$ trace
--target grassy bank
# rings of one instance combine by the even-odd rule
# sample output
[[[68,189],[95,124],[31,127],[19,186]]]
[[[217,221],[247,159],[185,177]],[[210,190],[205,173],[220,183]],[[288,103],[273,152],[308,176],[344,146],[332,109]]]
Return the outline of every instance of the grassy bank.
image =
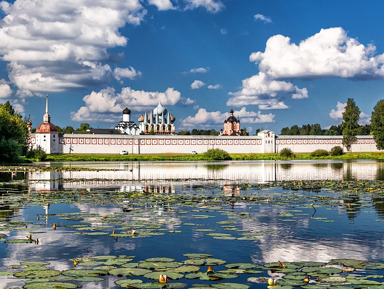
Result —
[[[106,154],[55,154],[51,155],[47,155],[46,161],[58,162],[71,161],[200,161],[207,160],[204,154],[199,154],[195,155],[189,154],[149,154],[133,155],[135,154],[128,155]],[[232,160],[304,160],[327,159],[338,159],[342,160],[361,159],[377,159],[379,160],[384,159],[384,152],[377,153],[349,153],[339,156],[312,157],[310,153],[305,153],[295,154],[295,157],[288,159],[283,157],[278,154],[230,154]]]

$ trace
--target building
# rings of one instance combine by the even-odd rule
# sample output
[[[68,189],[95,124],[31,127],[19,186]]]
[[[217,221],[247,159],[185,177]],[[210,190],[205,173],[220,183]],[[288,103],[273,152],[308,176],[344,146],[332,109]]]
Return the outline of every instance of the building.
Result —
[[[144,115],[141,115],[138,120],[140,124],[139,125],[141,133],[146,134],[158,134],[162,135],[167,134],[175,134],[175,118],[170,112],[169,114],[167,110],[160,102],[157,107],[148,115],[146,111]]]
[[[230,111],[230,115],[224,122],[224,130],[222,130],[220,131],[220,135],[235,136],[239,136],[241,135],[240,122],[234,115],[234,112],[232,108]]]
[[[46,111],[43,117],[43,122],[37,128],[35,134],[35,138],[31,144],[33,148],[40,149],[44,150],[45,152],[54,153],[61,153],[59,142],[59,135],[57,127],[52,123],[50,121],[50,116],[48,112],[48,95],[46,98]]]
[[[342,140],[344,136],[279,136],[268,130],[263,130],[256,136],[240,136],[236,133],[240,131],[239,122],[233,115],[233,109],[231,115],[226,121],[228,125],[223,132],[232,132],[232,134],[215,136],[189,135],[174,135],[174,118],[160,103],[150,114],[140,117],[139,131],[146,134],[137,134],[137,129],[131,121],[129,109],[125,109],[123,113],[123,121],[118,124],[115,129],[103,130],[92,130],[88,132],[68,134],[59,134],[55,125],[50,122],[50,116],[48,112],[48,97],[46,103],[46,111],[43,118],[43,123],[38,126],[35,133],[29,134],[29,142],[32,149],[43,149],[47,154],[64,153],[81,153],[85,154],[100,153],[118,154],[122,149],[130,154],[150,154],[175,153],[190,154],[194,152],[203,153],[210,149],[221,149],[230,153],[278,153],[285,148],[289,148],[295,153],[312,152],[318,149],[323,149],[329,151],[336,146],[343,147]],[[357,140],[351,147],[352,152],[377,152],[376,143],[372,135],[357,136]],[[136,130],[125,130],[130,127]],[[152,130],[155,135],[149,134]]]
[[[123,111],[123,120],[119,122],[117,126],[116,125],[115,130],[117,130],[124,134],[131,135],[138,135],[142,132],[141,131],[138,125],[130,119],[131,110],[127,109],[129,108],[127,106]]]

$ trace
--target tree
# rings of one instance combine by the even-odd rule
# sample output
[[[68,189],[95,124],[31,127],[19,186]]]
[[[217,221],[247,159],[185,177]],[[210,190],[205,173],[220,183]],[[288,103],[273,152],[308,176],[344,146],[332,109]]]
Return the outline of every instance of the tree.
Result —
[[[343,138],[342,142],[345,147],[346,147],[348,151],[350,151],[351,145],[357,140],[356,136],[358,132],[359,124],[360,110],[353,99],[352,98],[348,98],[347,104],[345,108],[345,110],[343,114],[343,121],[341,125],[342,132]]]
[[[23,153],[23,151],[27,146],[27,139],[28,133],[26,123],[19,114],[16,113],[8,101],[6,104],[0,104],[0,162],[4,162],[9,163],[18,161],[19,156]]]
[[[375,106],[371,115],[371,131],[373,132],[374,138],[376,142],[377,149],[381,150],[384,149],[384,100],[380,100]]]
[[[82,123],[81,125],[80,123],[80,128],[76,129],[76,131],[86,132],[90,127],[89,123]]]
[[[313,125],[312,125],[310,129],[310,133],[308,134],[313,135],[322,135],[322,130],[320,124],[315,124]]]
[[[299,135],[300,133],[300,131],[298,125],[293,125],[290,130],[290,135]]]

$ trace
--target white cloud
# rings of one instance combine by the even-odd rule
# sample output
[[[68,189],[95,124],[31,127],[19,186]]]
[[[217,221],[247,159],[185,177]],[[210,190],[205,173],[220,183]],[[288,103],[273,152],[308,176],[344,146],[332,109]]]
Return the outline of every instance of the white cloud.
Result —
[[[224,122],[224,120],[228,118],[230,114],[229,112],[222,113],[219,111],[208,112],[205,108],[200,108],[194,116],[189,116],[182,121],[182,127],[193,127],[197,125],[201,125],[207,127]],[[247,111],[245,106],[238,111],[234,111],[234,116],[240,119],[241,123],[267,123],[274,122],[274,115],[270,113],[271,114],[263,114],[260,112]]]
[[[181,98],[180,103],[186,106],[190,106],[195,104],[196,103],[195,100],[193,100],[189,98]]]
[[[6,15],[2,20],[2,25],[0,29],[0,54],[4,61],[8,61],[9,78],[20,90],[35,91],[61,91],[71,88],[84,87],[90,84],[107,83],[112,69],[107,65],[102,63],[110,58],[107,49],[126,45],[128,39],[120,34],[119,29],[129,23],[135,25],[140,24],[146,12],[139,0],[122,1],[116,0],[97,0],[93,1],[83,0],[40,1],[18,0],[11,4],[3,1],[0,5]]]
[[[124,87],[120,93],[116,93],[114,88],[108,88],[97,92],[93,92],[83,97],[86,106],[81,107],[77,112],[72,112],[72,120],[77,121],[98,121],[101,119],[111,122],[113,122],[122,116],[114,114],[121,112],[127,105],[131,110],[142,111],[148,109],[152,109],[160,102],[164,105],[173,105],[180,101],[181,95],[179,91],[169,88],[164,92],[153,92],[133,90],[131,87]]]
[[[267,74],[261,72],[247,79],[243,80],[242,89],[234,94],[233,92],[234,97],[229,99],[226,103],[230,106],[258,105],[260,109],[284,109],[288,108],[279,98],[281,94],[290,94],[294,98],[308,98],[308,92],[305,88],[301,89],[289,82],[275,80],[270,78]]]
[[[356,39],[348,37],[346,33],[341,27],[324,29],[303,41],[298,45],[290,42],[290,38],[280,35],[272,36],[267,42],[266,47],[264,52],[256,52],[251,54],[250,60],[259,64],[259,69],[273,78],[305,78],[330,76],[348,78],[383,78],[384,74],[384,55],[373,56],[376,49],[373,45],[365,45],[359,43]]]
[[[12,93],[11,87],[4,81],[6,80],[0,80],[0,98],[8,98]]]
[[[186,9],[193,9],[201,7],[205,8],[208,11],[214,13],[216,13],[220,11],[225,7],[221,0],[185,0],[185,1],[187,4]]]
[[[212,124],[222,123],[229,115],[229,113],[224,113],[223,115],[220,111],[210,112],[203,108],[200,108],[196,114],[195,116],[189,116],[182,121],[183,128],[184,127],[194,127],[194,126],[203,124],[207,126],[211,125]]]
[[[272,19],[261,14],[256,14],[255,16],[254,14],[254,19],[260,21],[264,22],[265,23],[272,23]]]
[[[219,84],[215,84],[217,85],[208,85],[208,89],[216,90],[221,88],[222,86]]]
[[[136,71],[133,67],[125,68],[120,68],[118,67],[114,69],[114,76],[117,80],[121,80],[121,78],[128,78],[132,80],[138,78],[136,77],[141,77],[142,73],[140,71]]]
[[[199,89],[205,86],[206,84],[203,82],[199,80],[195,80],[191,85],[191,88],[194,89]]]
[[[172,2],[169,0],[149,0],[149,4],[155,5],[158,9],[159,10],[167,10],[174,9]]]
[[[227,29],[224,29],[224,28],[220,30],[220,34],[222,35],[226,35],[228,33]]]
[[[336,109],[332,109],[329,115],[332,119],[339,120],[340,120],[343,118],[343,114],[345,111],[345,110],[347,103],[345,103],[337,102]],[[362,125],[370,124],[371,119],[371,115],[367,114],[363,112],[360,112],[359,119],[359,124]]]
[[[199,68],[194,68],[189,71],[189,73],[207,73],[209,71],[209,67],[206,68],[202,67],[197,67]]]
[[[345,108],[347,103],[345,103],[337,102],[336,109],[332,109],[329,115],[332,119],[342,119]]]

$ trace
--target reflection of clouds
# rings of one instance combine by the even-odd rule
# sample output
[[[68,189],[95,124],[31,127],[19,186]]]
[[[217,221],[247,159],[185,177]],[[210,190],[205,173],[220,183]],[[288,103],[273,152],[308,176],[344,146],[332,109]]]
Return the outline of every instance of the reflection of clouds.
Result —
[[[380,258],[382,257],[382,252],[377,252],[376,250],[372,250],[372,246],[364,246],[364,244],[357,244],[352,240],[347,240],[335,242],[315,242],[303,240],[283,240],[269,240],[266,242],[261,241],[260,248],[262,251],[262,262],[277,262],[277,260],[290,262],[301,261],[309,261],[328,262],[333,259],[353,259],[364,260]],[[252,260],[257,263],[260,262],[257,256],[252,256]],[[378,248],[381,248],[383,244],[379,240]]]
[[[111,207],[100,206],[98,207],[92,206],[85,204],[77,204],[79,203],[72,205],[76,207],[77,207],[81,213],[88,214],[96,214],[100,216],[109,215],[111,215],[117,213],[121,213],[122,211],[122,209],[121,208]]]
[[[333,259],[348,259],[371,260],[382,258],[384,241],[371,236],[372,232],[368,232],[368,236],[343,235],[343,229],[338,227],[329,228],[330,232],[323,234],[316,232],[316,227],[321,223],[311,223],[310,215],[301,217],[296,215],[294,222],[283,222],[282,219],[291,217],[279,217],[280,212],[288,212],[289,208],[266,206],[254,206],[256,214],[267,215],[267,221],[263,222],[257,216],[250,219],[241,219],[241,226],[247,232],[268,232],[262,234],[254,243],[259,249],[251,254],[251,258],[254,263],[265,263],[281,261],[290,262],[309,261],[328,262]],[[334,210],[339,214],[338,209]],[[345,211],[341,214],[345,216]],[[316,219],[315,222],[321,222]],[[334,230],[334,234],[330,233]]]

